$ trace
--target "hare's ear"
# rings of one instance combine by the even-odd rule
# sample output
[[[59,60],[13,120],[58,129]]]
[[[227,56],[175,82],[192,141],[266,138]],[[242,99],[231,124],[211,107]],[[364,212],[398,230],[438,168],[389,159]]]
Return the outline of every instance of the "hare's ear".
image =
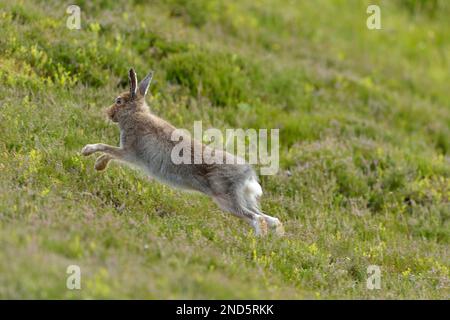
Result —
[[[137,77],[136,73],[132,67],[129,71],[130,89],[130,94],[131,98],[135,98],[137,93]]]
[[[144,97],[146,96],[147,92],[153,76],[153,71],[150,71],[148,75],[140,82],[139,87],[139,93]]]

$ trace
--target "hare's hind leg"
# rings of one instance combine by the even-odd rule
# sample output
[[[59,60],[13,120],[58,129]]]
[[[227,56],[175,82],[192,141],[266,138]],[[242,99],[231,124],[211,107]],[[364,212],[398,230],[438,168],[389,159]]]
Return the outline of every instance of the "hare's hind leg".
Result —
[[[242,192],[243,201],[242,202],[245,209],[262,218],[270,228],[272,230],[279,235],[284,235],[284,231],[282,223],[276,218],[268,215],[264,213],[259,209],[258,202],[259,199],[262,194],[262,189],[259,183],[255,178],[251,177],[252,178],[246,180],[243,185]]]
[[[265,219],[261,216],[255,213],[241,205],[240,201],[237,199],[232,199],[228,197],[221,197],[217,196],[213,197],[214,201],[218,204],[221,209],[232,214],[237,217],[244,220],[252,226],[254,230],[255,234],[259,236],[267,234],[267,224]]]
[[[254,228],[255,234],[259,236],[263,236],[267,234],[268,230],[267,221],[263,216],[256,214],[246,208],[242,208],[242,210],[248,214],[252,213],[253,214],[251,222],[250,222],[253,228]]]
[[[258,213],[260,215],[264,218],[267,223],[270,229],[274,230],[276,234],[280,236],[284,235],[284,229],[283,225],[278,218],[274,217],[271,216],[264,213],[256,206],[252,206],[252,212]]]

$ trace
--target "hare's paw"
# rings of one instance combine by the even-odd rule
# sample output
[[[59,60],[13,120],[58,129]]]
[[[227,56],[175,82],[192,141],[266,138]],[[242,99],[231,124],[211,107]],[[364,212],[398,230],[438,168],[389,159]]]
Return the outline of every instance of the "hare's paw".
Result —
[[[101,171],[105,170],[108,164],[111,159],[107,156],[105,155],[101,155],[96,161],[94,166],[95,170],[100,171]]]
[[[95,152],[97,151],[97,145],[95,144],[87,144],[86,147],[85,145],[81,151],[82,155],[86,156],[90,155]]]
[[[284,234],[284,229],[283,225],[278,218],[272,217],[266,215],[265,218],[267,223],[271,230],[272,231],[277,235],[279,236],[283,236]]]

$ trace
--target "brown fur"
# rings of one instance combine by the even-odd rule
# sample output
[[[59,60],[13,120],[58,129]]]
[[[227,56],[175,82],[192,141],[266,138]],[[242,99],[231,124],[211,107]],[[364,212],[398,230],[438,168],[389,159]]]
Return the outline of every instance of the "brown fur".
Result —
[[[82,154],[87,156],[96,152],[104,153],[96,160],[95,169],[99,171],[105,170],[109,162],[115,159],[130,164],[143,170],[149,175],[164,183],[184,189],[198,191],[211,197],[222,209],[231,213],[251,224],[257,234],[266,234],[268,225],[279,234],[283,234],[282,223],[276,218],[267,215],[260,211],[256,198],[261,194],[261,188],[258,183],[256,175],[251,167],[247,164],[209,164],[206,154],[202,153],[203,162],[199,164],[175,164],[171,158],[171,151],[179,141],[171,141],[172,134],[176,128],[166,121],[151,113],[145,101],[145,97],[152,77],[152,72],[144,78],[138,86],[135,72],[132,68],[129,72],[130,82],[130,91],[121,93],[116,99],[115,103],[108,108],[106,113],[111,120],[119,125],[121,133],[120,140],[120,148],[99,143],[86,145],[82,150]],[[184,138],[191,142],[191,156],[193,161],[197,150],[204,150],[208,147],[186,136]],[[224,157],[235,157],[221,150],[212,150]],[[195,144],[201,148],[196,149]]]

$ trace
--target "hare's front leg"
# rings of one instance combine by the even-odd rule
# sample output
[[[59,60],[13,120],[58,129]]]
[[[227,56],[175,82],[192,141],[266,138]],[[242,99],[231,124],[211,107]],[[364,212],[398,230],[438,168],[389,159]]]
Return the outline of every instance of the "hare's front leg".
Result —
[[[100,144],[89,144],[84,147],[81,152],[84,156],[88,156],[96,152],[103,152],[104,154],[97,159],[95,165],[95,169],[99,171],[104,170],[110,160],[115,159],[124,160],[126,154],[125,150],[119,147],[109,146],[109,145],[98,143]]]
[[[96,171],[100,171],[105,170],[109,162],[113,159],[123,159],[125,155],[125,150],[121,148],[117,147],[110,146],[106,144],[101,143],[89,144],[85,145],[81,151],[81,155],[88,156],[96,152],[105,152],[101,156],[96,159],[94,167]]]
[[[96,144],[87,144],[81,151],[81,152],[84,156],[88,156],[96,152],[102,152],[116,158],[122,158],[124,155],[124,149],[100,143]]]
[[[120,160],[124,159],[125,155],[125,151],[121,148],[99,143],[100,144],[89,144],[84,147],[81,152],[85,156],[91,155],[96,152],[104,152],[96,161],[94,168],[98,171],[102,171],[106,168],[110,160],[114,159],[118,159]]]

